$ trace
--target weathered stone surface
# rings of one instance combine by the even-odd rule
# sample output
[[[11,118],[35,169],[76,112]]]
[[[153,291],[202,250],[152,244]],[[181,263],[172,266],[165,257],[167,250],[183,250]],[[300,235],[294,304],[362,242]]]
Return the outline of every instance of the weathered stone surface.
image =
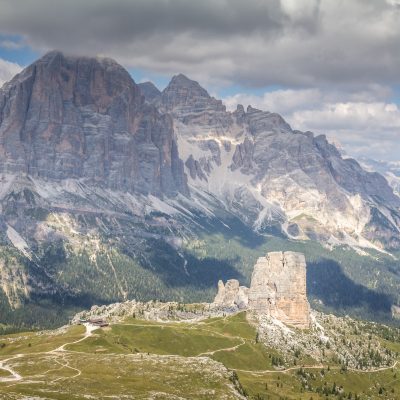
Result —
[[[249,293],[249,309],[255,310],[256,312],[276,318],[285,323],[303,328],[308,327],[310,322],[310,309],[306,294],[306,264],[304,254],[288,251],[290,252],[270,252],[264,257],[260,257],[255,266],[253,271]]]
[[[396,305],[392,305],[391,307],[392,317],[396,319],[400,319],[400,306]]]
[[[328,142],[324,135],[315,136],[310,132],[294,131],[279,114],[259,110],[250,106],[245,110],[240,104],[234,112],[227,112],[223,105],[196,82],[182,75],[174,77],[156,104],[164,111],[172,115],[180,151],[189,179],[189,184],[195,188],[197,193],[201,190],[214,196],[224,203],[228,208],[258,231],[277,232],[294,238],[318,240],[330,245],[339,243],[362,247],[369,246],[400,247],[400,199],[381,175],[364,170],[355,160],[343,158],[336,148]],[[253,205],[247,212],[247,204],[250,198]],[[294,224],[298,227],[289,231],[287,227]],[[196,166],[201,166],[202,173],[198,173]]]
[[[141,91],[124,68],[111,59],[101,58],[69,57],[59,52],[51,52],[21,72],[0,90],[0,172],[22,174],[59,180],[72,178],[84,180],[88,183],[131,192],[157,195],[178,193],[188,193],[182,162],[179,157],[172,121],[170,115],[161,115],[154,106],[145,103]]]
[[[243,286],[239,286],[239,281],[235,279],[230,279],[225,284],[220,280],[218,283],[218,292],[213,302],[213,306],[217,307],[228,308],[236,307],[240,309],[246,308],[248,303],[248,288]]]
[[[264,257],[259,258],[253,270],[250,289],[239,285],[239,281],[235,279],[228,280],[225,285],[220,279],[218,283],[218,292],[213,303],[213,307],[247,309],[252,310],[259,314],[278,319],[283,323],[301,328],[307,328],[310,323],[310,308],[306,294],[306,264],[304,254],[289,251],[287,252],[270,252]]]

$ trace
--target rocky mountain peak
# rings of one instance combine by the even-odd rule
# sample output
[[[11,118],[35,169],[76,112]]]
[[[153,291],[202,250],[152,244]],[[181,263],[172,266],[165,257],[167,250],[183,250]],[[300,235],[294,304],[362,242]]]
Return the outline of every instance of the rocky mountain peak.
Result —
[[[191,92],[192,96],[193,95],[210,98],[210,96],[206,90],[196,81],[190,79],[185,75],[180,73],[180,74],[174,76],[167,87],[164,91],[165,94],[177,88],[184,88]]]
[[[145,97],[146,101],[150,102],[151,103],[158,99],[161,95],[161,92],[152,82],[148,81],[148,82],[139,83],[138,85],[142,93]]]
[[[174,76],[162,93],[161,98],[162,107],[166,111],[171,111],[180,116],[183,117],[192,112],[201,112],[207,109],[211,109],[217,111],[225,111],[226,109],[222,102],[210,96],[208,92],[197,82],[188,78],[184,74],[179,74]]]
[[[247,113],[258,113],[263,112],[259,109],[255,108],[250,105],[248,105],[247,109]],[[265,113],[267,113],[266,111]]]
[[[53,50],[28,67],[8,83],[0,92],[0,172],[19,173],[54,179],[83,179],[88,183],[134,192],[160,194],[180,191],[187,193],[182,163],[179,158],[171,118],[160,114],[155,107],[146,104],[139,88],[125,69],[116,62],[108,58],[82,57],[70,56]]]

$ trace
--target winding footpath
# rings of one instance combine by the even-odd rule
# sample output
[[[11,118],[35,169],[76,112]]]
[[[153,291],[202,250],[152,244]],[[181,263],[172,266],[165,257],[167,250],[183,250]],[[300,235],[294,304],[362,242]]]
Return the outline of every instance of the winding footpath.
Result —
[[[326,369],[329,367],[326,365],[321,365],[301,365],[279,370],[250,370],[234,369],[237,371],[256,375],[260,375],[270,373],[285,373],[296,370],[305,369]],[[360,373],[375,373],[391,369],[396,367],[399,361],[395,361],[391,366],[383,367],[378,368],[369,370],[361,370],[352,368],[348,368],[349,371]],[[330,370],[334,369],[337,370],[341,368],[337,366],[329,366]]]
[[[89,338],[98,327],[88,324],[84,324],[86,329],[84,335],[79,339],[71,342],[67,342],[55,349],[35,354],[40,354],[53,356],[54,362],[60,365],[60,369],[67,368],[75,372],[76,374],[67,378],[77,378],[82,372],[77,368],[70,366],[65,357],[69,352],[75,352],[65,348],[67,346],[79,343]],[[10,375],[0,377],[0,383],[9,383],[21,381],[24,378],[10,366],[9,362],[25,356],[27,354],[17,354],[0,361],[0,370],[7,371]],[[235,369],[236,371],[256,375],[283,373],[287,373],[293,371],[303,369],[327,369],[328,365],[319,364],[317,365],[300,365],[278,370],[255,370]],[[240,339],[241,343],[231,347],[218,349],[201,353],[193,357],[198,357],[211,356],[219,352],[231,352],[235,351],[246,343],[246,339],[239,336],[229,336],[233,339]],[[347,369],[350,371],[360,373],[376,373],[394,368],[398,365],[399,361],[395,361],[393,365],[369,370]],[[153,327],[166,325],[159,325],[131,324],[137,326]],[[202,330],[209,331],[218,336],[227,336],[223,334],[203,328]],[[330,365],[330,369],[339,369],[340,367]],[[67,377],[58,377],[53,382],[64,379]],[[56,359],[61,356],[61,360]]]
[[[4,360],[0,361],[0,369],[4,370],[9,372],[10,376],[2,377],[0,377],[0,382],[11,382],[18,381],[22,379],[22,376],[19,374],[9,366],[6,363],[11,360],[22,357],[24,355],[20,354],[18,354],[14,356]]]
[[[0,360],[0,370],[6,371],[11,375],[3,377],[0,377],[0,383],[9,382],[15,382],[19,381],[23,379],[23,377],[7,364],[7,362],[20,358],[27,354],[16,354],[9,358],[4,360]],[[54,350],[50,350],[46,352],[36,353],[34,354],[52,355],[58,356],[64,352],[69,351],[65,349],[65,345],[66,346],[78,343],[86,339],[91,336],[94,330],[98,329],[98,327],[88,324],[84,324],[86,329],[85,333],[82,338],[72,342],[65,343]],[[67,361],[64,365],[54,357],[55,362],[63,367],[76,371],[76,375],[72,376],[75,377],[81,375],[81,371],[78,369],[70,366]],[[58,378],[59,380],[64,378]]]

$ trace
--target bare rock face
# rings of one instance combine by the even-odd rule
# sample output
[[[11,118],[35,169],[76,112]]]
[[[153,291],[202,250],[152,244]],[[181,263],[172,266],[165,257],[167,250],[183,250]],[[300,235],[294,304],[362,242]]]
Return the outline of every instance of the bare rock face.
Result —
[[[234,113],[227,111],[222,103],[213,97],[196,82],[182,75],[176,75],[153,104],[172,116],[181,156],[184,161],[190,185],[194,188],[193,193],[201,191],[211,193],[231,211],[257,231],[284,234],[293,239],[308,240],[317,240],[330,245],[337,243],[347,244],[351,246],[400,248],[400,199],[381,175],[364,170],[355,160],[343,158],[337,149],[329,143],[324,135],[316,136],[312,133],[295,130],[278,114],[239,105]]]
[[[259,258],[255,266],[253,271],[249,293],[249,309],[253,310],[260,314],[267,315],[280,320],[284,323],[302,328],[308,327],[310,322],[310,307],[306,295],[306,264],[304,254],[288,251],[290,252],[270,252],[264,257]]]
[[[162,195],[180,192],[188,193],[183,163],[180,159],[171,116],[159,114],[155,107],[145,102],[141,91],[124,68],[111,59],[66,56],[59,52],[50,52],[20,73],[0,89],[0,173],[27,174],[31,176],[57,180],[68,179],[82,179],[86,183],[134,193]]]
[[[230,279],[225,284],[220,280],[218,283],[218,292],[213,302],[213,306],[218,307],[227,308],[236,307],[240,309],[246,309],[248,302],[248,288],[243,286],[239,286],[239,281],[235,279]]]

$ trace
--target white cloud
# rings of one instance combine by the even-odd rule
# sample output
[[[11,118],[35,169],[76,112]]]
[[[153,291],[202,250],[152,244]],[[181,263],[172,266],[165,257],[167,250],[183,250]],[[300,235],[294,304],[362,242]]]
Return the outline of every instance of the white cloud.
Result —
[[[0,58],[0,87],[7,81],[9,80],[15,75],[21,71],[22,67],[15,63],[10,62]]]
[[[3,48],[12,50],[21,49],[24,45],[23,43],[19,41],[9,40],[1,40],[0,43],[0,47]]]
[[[400,129],[400,111],[397,105],[393,103],[387,103],[377,102],[373,103],[357,102],[349,102],[345,103],[331,103],[323,104],[317,108],[307,110],[295,111],[290,117],[298,126],[302,128],[306,127],[311,130],[341,130],[346,129],[350,130],[355,129],[367,131],[373,129],[387,130]]]
[[[300,19],[314,17],[318,11],[320,6],[320,0],[281,0],[281,6],[283,10],[287,15],[293,19]]]

